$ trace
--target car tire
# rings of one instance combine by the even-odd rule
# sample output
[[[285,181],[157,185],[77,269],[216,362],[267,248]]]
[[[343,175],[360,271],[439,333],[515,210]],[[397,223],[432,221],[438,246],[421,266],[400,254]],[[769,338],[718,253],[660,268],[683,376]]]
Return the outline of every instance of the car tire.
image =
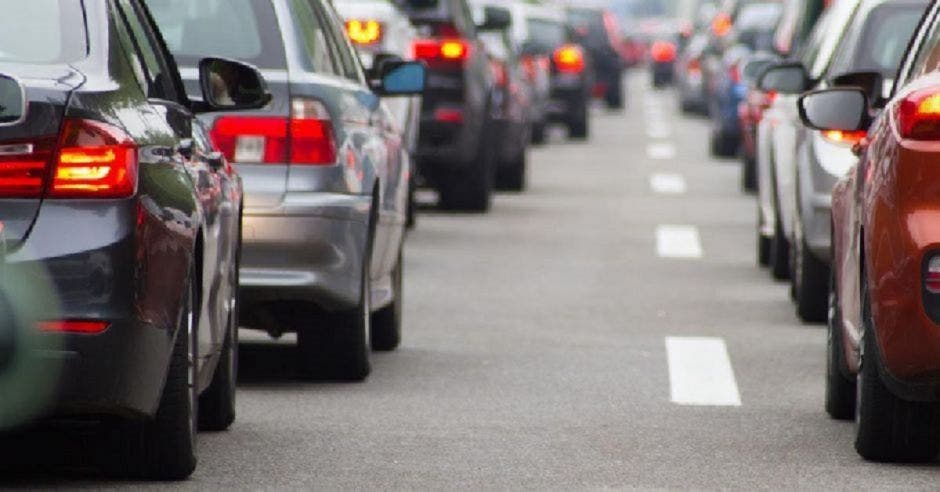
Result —
[[[399,347],[402,335],[403,284],[403,254],[399,252],[397,262],[392,274],[393,300],[389,305],[373,313],[371,323],[371,346],[374,351],[393,351]]]
[[[757,250],[757,262],[759,267],[765,267],[770,264],[771,254],[771,238],[764,237],[761,233],[759,226],[756,234]]]
[[[517,192],[525,191],[526,183],[527,153],[524,147],[513,161],[500,166],[497,178],[497,187],[502,190]]]
[[[775,221],[774,234],[770,240],[770,254],[769,263],[771,274],[774,279],[781,280],[789,279],[790,275],[790,245],[788,240],[784,234],[779,216],[779,213],[775,213]]]
[[[488,128],[492,125],[487,125],[483,132],[475,157],[470,161],[465,163],[443,176],[439,188],[441,208],[453,211],[476,212],[482,213],[488,211],[491,205],[494,177],[494,171],[496,155],[495,147],[489,137],[490,133]]]
[[[622,73],[614,76],[605,93],[605,102],[608,109],[615,110],[620,110],[625,107],[623,93],[623,78]]]
[[[408,194],[406,208],[406,229],[413,229],[416,227],[417,219],[417,207],[415,195],[416,191],[416,187],[414,181],[413,176],[409,183]]]
[[[159,480],[182,480],[188,478],[196,468],[196,437],[198,417],[197,376],[195,362],[198,358],[197,349],[198,298],[195,291],[197,283],[192,278],[184,290],[186,295],[183,301],[178,330],[163,390],[155,416],[151,419],[122,421],[112,430],[116,454],[107,465],[118,475],[136,479]]]
[[[302,321],[307,325],[298,329],[297,337],[298,341],[299,369],[302,377],[306,379],[325,379],[341,381],[356,382],[365,380],[371,372],[371,353],[370,344],[372,309],[371,300],[371,258],[377,217],[373,211],[367,244],[363,255],[359,286],[359,303],[351,309],[338,312],[320,313]]]
[[[825,410],[830,417],[837,420],[850,420],[855,417],[856,397],[856,384],[854,379],[847,376],[847,367],[843,351],[841,320],[841,311],[835,287],[835,280],[831,276],[829,284],[827,354],[825,400]]]
[[[735,157],[738,150],[738,143],[736,138],[732,135],[727,134],[719,129],[714,129],[711,134],[710,141],[710,152],[712,156],[722,158],[728,158]]]
[[[741,186],[743,191],[750,193],[757,191],[758,182],[757,181],[757,163],[755,158],[744,156],[742,159]]]
[[[547,137],[547,124],[544,120],[533,123],[530,137],[532,144],[537,145],[542,145],[546,143]]]
[[[826,294],[830,275],[829,266],[814,256],[805,243],[804,239],[796,239],[793,245],[795,249],[793,257],[794,263],[792,284],[796,305],[797,316],[804,322],[812,323],[826,321],[828,308]]]
[[[568,123],[569,138],[573,140],[584,140],[588,138],[589,132],[589,121],[587,103],[586,102],[584,107],[574,115]]]
[[[920,402],[905,400],[897,396],[886,387],[879,372],[878,352],[867,285],[863,283],[863,318],[864,328],[862,333],[859,375],[857,379],[856,439],[855,446],[857,453],[867,460],[887,462],[921,462],[933,460],[937,456],[940,445],[940,406],[935,402]]]

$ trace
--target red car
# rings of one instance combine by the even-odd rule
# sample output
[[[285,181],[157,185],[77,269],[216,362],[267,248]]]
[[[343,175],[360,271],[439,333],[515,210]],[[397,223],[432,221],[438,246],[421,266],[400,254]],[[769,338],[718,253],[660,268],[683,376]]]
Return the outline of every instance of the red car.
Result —
[[[856,451],[866,459],[881,461],[920,461],[934,459],[940,450],[940,70],[940,21],[937,17],[940,2],[934,2],[915,36],[902,67],[892,96],[887,101],[880,97],[882,82],[876,78],[864,88],[835,88],[807,94],[799,101],[802,120],[812,128],[850,133],[867,131],[867,135],[856,148],[862,158],[835,186],[832,194],[833,276],[830,288],[830,323],[826,399],[826,411],[836,419],[857,419]]]

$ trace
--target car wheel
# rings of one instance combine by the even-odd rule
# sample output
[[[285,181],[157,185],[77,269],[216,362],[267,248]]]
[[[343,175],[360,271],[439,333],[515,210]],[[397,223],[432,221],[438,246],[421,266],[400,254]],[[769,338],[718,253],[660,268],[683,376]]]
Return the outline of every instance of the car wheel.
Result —
[[[401,326],[403,303],[403,254],[399,252],[396,266],[392,273],[393,300],[390,304],[374,313],[371,322],[371,341],[372,349],[378,351],[393,351],[400,345],[402,332]]]
[[[771,238],[765,237],[762,233],[761,214],[758,208],[758,217],[756,230],[757,260],[758,266],[765,267],[770,264],[771,256]]]
[[[729,158],[737,155],[738,147],[737,139],[730,135],[720,129],[713,129],[710,139],[710,151],[712,156],[722,158]]]
[[[486,212],[490,209],[496,155],[495,148],[489,137],[489,130],[485,129],[479,144],[475,158],[441,177],[441,181],[439,189],[441,207],[446,210],[473,212]]]
[[[580,140],[588,139],[589,129],[589,120],[587,102],[586,102],[584,107],[574,115],[568,123],[569,139]]]
[[[152,419],[120,422],[113,431],[117,454],[108,464],[116,474],[133,478],[159,480],[181,480],[190,476],[195,469],[197,461],[195,456],[198,407],[196,380],[197,341],[198,323],[196,283],[191,279],[186,286],[177,334],[164,387],[156,414]]]
[[[408,195],[406,207],[406,228],[412,229],[416,226],[417,216],[417,206],[415,198],[415,188],[414,177],[409,182]]]
[[[940,406],[934,402],[918,402],[901,399],[886,387],[879,373],[879,361],[867,284],[863,284],[863,315],[864,329],[862,333],[859,376],[857,380],[856,436],[855,447],[858,454],[867,460],[896,462],[918,462],[932,460],[937,456],[940,445]]]
[[[826,293],[830,275],[829,266],[814,256],[807,246],[804,239],[800,238],[794,241],[793,245],[795,249],[793,257],[794,262],[793,269],[793,279],[792,284],[795,296],[797,314],[803,322],[824,322],[827,317],[827,298]]]
[[[211,383],[199,398],[199,429],[209,431],[223,431],[229,428],[235,420],[236,414],[236,388],[238,368],[238,327],[239,313],[238,296],[240,252],[236,252],[235,260],[230,267],[230,278],[233,284],[229,313],[225,335],[219,360]]]
[[[367,246],[364,250],[360,279],[359,303],[352,309],[339,312],[319,313],[302,321],[307,325],[297,330],[298,342],[299,368],[301,375],[308,379],[328,379],[344,381],[362,381],[371,373],[371,367],[369,339],[371,330],[372,307],[371,302],[371,261],[375,222],[378,218],[373,215]]]
[[[624,103],[623,92],[622,75],[618,75],[614,76],[605,94],[605,103],[609,109],[618,110],[623,109],[625,105]]]
[[[756,158],[745,156],[742,159],[742,165],[741,182],[742,190],[746,192],[753,192],[757,191],[757,167]]]
[[[826,371],[825,408],[831,418],[839,420],[850,420],[854,418],[856,402],[856,384],[854,379],[847,376],[847,368],[843,351],[841,320],[841,311],[835,287],[835,281],[832,277],[829,283],[828,308],[827,364]]]
[[[772,276],[778,280],[787,280],[790,276],[790,245],[788,240],[784,234],[779,216],[779,213],[775,213],[775,223],[774,234],[770,241],[770,260],[769,264]]]
[[[545,143],[547,138],[547,123],[544,120],[533,123],[531,133],[531,142],[536,145],[541,145]]]
[[[519,192],[524,191],[526,184],[527,151],[523,148],[512,162],[506,164],[500,167],[497,177],[497,185],[499,189],[503,190]]]

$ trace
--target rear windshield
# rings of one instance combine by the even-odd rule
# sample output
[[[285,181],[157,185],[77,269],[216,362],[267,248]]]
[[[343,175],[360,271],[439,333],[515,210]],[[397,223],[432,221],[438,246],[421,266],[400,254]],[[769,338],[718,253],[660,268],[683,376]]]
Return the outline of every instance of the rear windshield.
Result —
[[[532,49],[541,52],[548,52],[553,50],[566,41],[566,29],[563,24],[549,20],[543,19],[530,18],[526,20],[528,37],[525,41],[525,45],[527,49]]]
[[[16,2],[16,6],[12,7],[12,2],[4,2],[5,7],[0,15],[0,61],[5,62],[32,63],[41,64],[74,62],[87,57],[87,42],[84,23],[79,20],[85,18],[80,2],[73,0],[31,0],[27,2]]]
[[[880,72],[885,79],[893,79],[911,38],[926,8],[926,3],[897,3],[881,5],[873,9],[867,17],[862,28],[850,33],[842,42],[842,46],[831,66],[829,73],[834,76],[852,72]]]
[[[231,58],[250,63],[262,68],[281,69],[286,67],[285,56],[275,13],[270,0],[146,0],[168,46],[181,66],[195,66],[202,57],[213,56]]]

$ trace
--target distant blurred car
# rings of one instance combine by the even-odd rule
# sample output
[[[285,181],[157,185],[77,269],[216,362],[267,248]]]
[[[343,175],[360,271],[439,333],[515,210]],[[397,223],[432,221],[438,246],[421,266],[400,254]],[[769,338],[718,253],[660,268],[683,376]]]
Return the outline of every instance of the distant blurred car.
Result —
[[[592,95],[593,81],[593,73],[591,69],[591,59],[581,46],[573,42],[569,35],[565,15],[559,9],[545,5],[526,3],[522,6],[524,22],[513,23],[514,36],[521,40],[523,59],[535,64],[544,64],[546,59],[550,72],[549,84],[550,90],[550,98],[547,108],[547,121],[564,124],[568,129],[569,139],[586,139],[589,134],[589,108]]]
[[[757,87],[758,78],[766,68],[779,61],[779,57],[774,53],[764,51],[752,54],[745,59],[742,65],[741,75],[743,84],[746,88],[744,99],[738,104],[738,115],[740,130],[740,153],[742,162],[741,187],[743,191],[752,191],[756,189],[757,180],[756,171],[757,128],[765,110],[773,103],[776,93],[772,91],[764,92]]]
[[[743,101],[748,88],[746,82],[742,76],[744,65],[753,52],[768,52],[772,47],[773,32],[782,13],[782,4],[775,2],[752,2],[742,6],[726,41],[727,45],[722,54],[720,69],[709,73],[711,78],[706,80],[709,114],[711,120],[710,151],[713,156],[724,157],[732,157],[738,154],[741,137],[739,113],[739,104]]]
[[[418,37],[416,29],[412,26],[407,16],[397,8],[394,0],[335,0],[334,4],[338,12],[345,20],[345,27],[349,38],[358,52],[363,65],[367,71],[376,69],[378,64],[392,59],[409,60],[413,59],[413,46]],[[420,119],[421,97],[387,97],[382,99],[392,113],[402,134],[404,143],[409,155],[415,156],[419,132]],[[414,196],[416,173],[412,173],[410,180],[408,208],[408,224],[413,225],[415,221],[415,211]]]
[[[511,34],[511,25],[504,29],[484,31],[479,34],[489,56],[494,78],[494,91],[491,106],[492,118],[495,125],[495,139],[497,163],[495,184],[498,189],[517,191],[525,190],[527,151],[530,142],[532,91],[527,73],[522,63],[521,47],[517,45]],[[481,23],[484,16],[484,8],[499,9],[512,19],[511,11],[500,6],[506,4],[497,0],[471,0],[471,5],[477,18]]]
[[[535,144],[545,143],[547,126],[550,118],[552,68],[551,63],[551,54],[543,50],[532,49],[531,43],[527,43],[530,37],[539,34],[531,32],[536,29],[545,29],[538,25],[538,20],[532,20],[533,8],[531,4],[521,1],[499,2],[510,9],[512,19],[510,32],[511,40],[517,51],[518,61],[522,68],[524,76],[523,80],[528,90],[530,101],[528,119],[530,123],[530,141]]]
[[[709,34],[698,31],[689,41],[678,57],[674,69],[674,81],[681,111],[690,114],[708,115],[708,106],[705,91],[705,85],[702,70],[702,65],[709,42]]]
[[[624,107],[624,93],[626,89],[623,84],[624,60],[620,50],[622,49],[621,31],[613,14],[608,10],[596,8],[568,7],[566,10],[567,24],[573,35],[573,40],[584,48],[590,56],[594,78],[593,96],[603,99],[610,109],[620,109]]]

